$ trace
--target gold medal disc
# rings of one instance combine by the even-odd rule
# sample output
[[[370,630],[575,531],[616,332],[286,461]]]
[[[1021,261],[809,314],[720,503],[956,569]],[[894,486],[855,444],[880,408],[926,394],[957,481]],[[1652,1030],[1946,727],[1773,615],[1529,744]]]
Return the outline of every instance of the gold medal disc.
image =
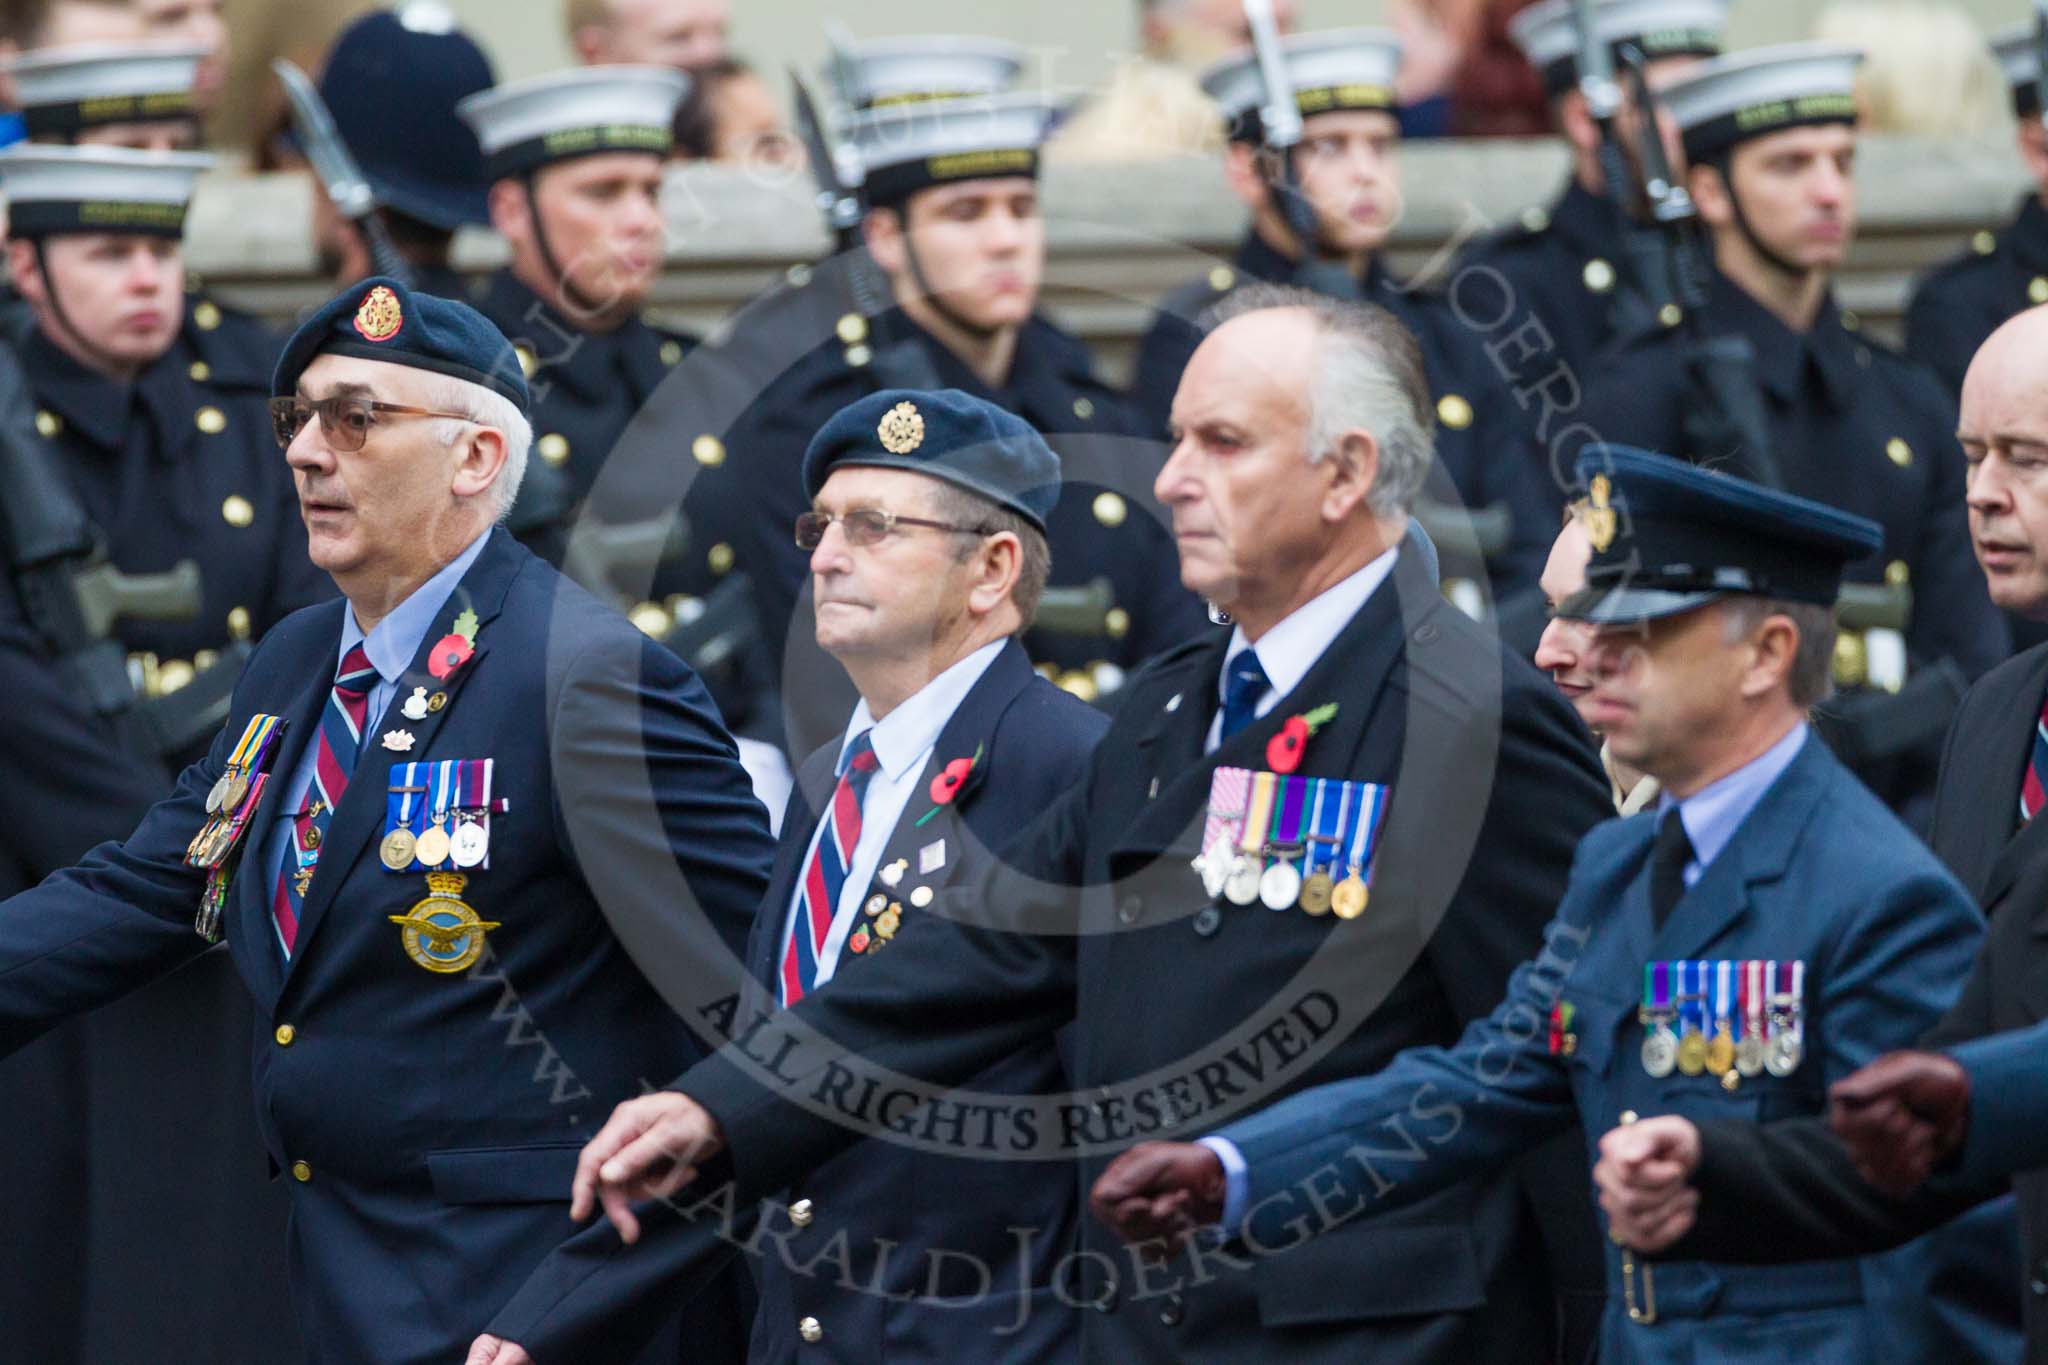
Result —
[[[451,850],[450,838],[442,824],[438,821],[418,837],[415,852],[416,859],[423,865],[430,868],[437,867],[447,861]]]
[[[407,828],[396,828],[385,835],[379,846],[380,860],[387,869],[395,872],[407,870],[414,862],[417,840]]]
[[[1679,1071],[1688,1076],[1701,1075],[1706,1066],[1708,1050],[1707,1040],[1703,1034],[1696,1032],[1686,1032],[1681,1039],[1678,1046],[1677,1063]]]
[[[1354,872],[1334,888],[1331,898],[1331,910],[1338,918],[1346,920],[1355,919],[1364,912],[1369,898],[1367,885],[1358,873]]]
[[[1733,1069],[1735,1062],[1735,1045],[1731,1035],[1725,1029],[1715,1035],[1708,1046],[1706,1057],[1706,1070],[1716,1074],[1724,1074]]]
[[[1312,874],[1304,881],[1299,900],[1300,907],[1311,916],[1321,916],[1331,912],[1334,887],[1333,880],[1327,872],[1319,871]]]

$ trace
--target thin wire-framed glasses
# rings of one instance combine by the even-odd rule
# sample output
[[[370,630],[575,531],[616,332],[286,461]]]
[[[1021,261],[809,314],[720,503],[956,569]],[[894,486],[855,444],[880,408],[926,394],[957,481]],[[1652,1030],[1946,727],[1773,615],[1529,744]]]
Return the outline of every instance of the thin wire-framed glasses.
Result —
[[[836,521],[841,525],[848,543],[857,547],[868,547],[882,542],[899,526],[914,526],[954,533],[981,536],[992,534],[986,526],[965,526],[897,514],[873,507],[857,507],[841,513],[811,511],[800,514],[795,520],[794,537],[797,546],[805,551],[815,550],[822,541],[827,529]]]

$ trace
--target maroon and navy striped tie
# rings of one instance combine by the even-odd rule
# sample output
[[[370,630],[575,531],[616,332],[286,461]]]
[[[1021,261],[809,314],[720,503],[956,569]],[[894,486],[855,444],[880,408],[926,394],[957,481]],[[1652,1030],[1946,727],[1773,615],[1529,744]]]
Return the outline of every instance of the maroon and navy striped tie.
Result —
[[[344,656],[320,724],[309,806],[296,814],[292,829],[293,846],[286,853],[273,900],[274,928],[287,958],[293,950],[310,873],[317,862],[334,809],[344,793],[357,758],[366,717],[369,694],[380,678],[360,642]]]
[[[869,783],[879,764],[866,730],[851,743],[842,762],[842,770],[800,884],[800,895],[782,965],[781,988],[784,1005],[793,1005],[816,985],[819,961],[862,829],[862,804]]]
[[[2028,762],[2020,797],[2019,809],[2021,824],[2027,824],[2048,802],[2048,703],[2044,703],[2041,714],[2037,718],[2031,739]]]

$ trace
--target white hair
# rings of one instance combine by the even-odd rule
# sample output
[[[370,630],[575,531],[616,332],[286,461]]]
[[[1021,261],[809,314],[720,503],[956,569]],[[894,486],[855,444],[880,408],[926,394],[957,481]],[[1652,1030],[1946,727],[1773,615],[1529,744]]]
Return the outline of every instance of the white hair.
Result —
[[[467,380],[421,371],[422,389],[421,406],[441,411],[466,414],[469,422],[499,430],[505,439],[506,458],[487,495],[492,499],[493,520],[503,520],[511,511],[526,472],[533,436],[532,425],[511,400],[493,390]],[[438,418],[430,423],[443,445],[454,446],[467,435],[467,422]]]
[[[1329,456],[1349,430],[1370,432],[1378,446],[1377,468],[1365,501],[1374,516],[1382,520],[1406,519],[1420,492],[1433,455],[1434,420],[1419,346],[1411,332],[1390,312],[1375,305],[1336,299],[1292,286],[1257,284],[1237,290],[1208,313],[1209,327],[1255,312],[1287,307],[1308,311],[1318,325],[1319,368],[1308,390],[1307,460],[1314,464]]]

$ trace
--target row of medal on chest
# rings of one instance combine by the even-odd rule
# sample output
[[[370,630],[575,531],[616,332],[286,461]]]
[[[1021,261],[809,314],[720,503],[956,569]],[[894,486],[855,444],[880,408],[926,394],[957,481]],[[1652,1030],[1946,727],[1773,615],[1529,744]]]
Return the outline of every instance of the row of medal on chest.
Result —
[[[1640,1050],[1642,1066],[1651,1077],[1712,1075],[1731,1091],[1745,1078],[1768,1073],[1782,1078],[1796,1071],[1804,1057],[1804,963],[1798,960],[1658,960],[1646,964],[1638,1019],[1645,1031]],[[1570,1056],[1577,1050],[1576,1007],[1565,999],[1552,1008],[1550,1023],[1551,1052]]]
[[[1356,919],[1367,908],[1374,851],[1390,803],[1391,789],[1382,784],[1221,767],[1213,774],[1201,855],[1191,861],[1208,896],[1246,907],[1257,902],[1278,913],[1297,907],[1313,917],[1331,913],[1344,920]]]

